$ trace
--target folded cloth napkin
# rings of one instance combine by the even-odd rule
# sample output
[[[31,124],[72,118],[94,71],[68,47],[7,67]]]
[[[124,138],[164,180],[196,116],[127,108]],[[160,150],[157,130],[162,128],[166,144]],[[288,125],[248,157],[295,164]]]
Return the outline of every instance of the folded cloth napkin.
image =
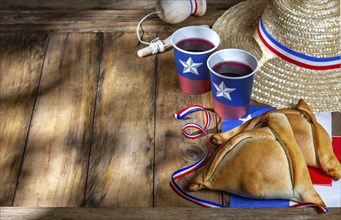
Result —
[[[264,113],[268,111],[276,109],[277,108],[265,106],[250,105],[249,108],[248,114],[243,118],[236,120],[224,120],[222,124],[222,131],[226,131],[234,128],[240,125],[246,121]]]
[[[308,168],[313,183],[316,189],[328,207],[341,207],[341,201],[340,197],[341,193],[341,186],[340,181],[332,181],[332,178],[326,175],[319,170],[312,168]],[[274,208],[287,207],[293,203],[288,200],[273,200],[251,199],[238,196],[230,194],[230,208]],[[268,111],[275,109],[276,108],[264,106],[250,105],[249,112],[245,117],[238,120],[224,120],[222,124],[222,131],[226,131],[234,128],[240,125],[244,122]],[[326,112],[324,113],[319,113],[315,114],[318,121],[325,129],[331,137],[331,112]],[[341,162],[341,137],[333,137],[333,146],[334,152],[339,160]]]

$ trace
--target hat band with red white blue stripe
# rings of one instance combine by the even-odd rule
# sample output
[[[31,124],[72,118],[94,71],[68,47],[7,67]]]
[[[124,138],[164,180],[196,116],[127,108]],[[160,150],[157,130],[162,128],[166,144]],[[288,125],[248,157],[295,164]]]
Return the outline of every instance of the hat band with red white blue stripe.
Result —
[[[258,35],[261,40],[266,47],[275,54],[286,61],[296,65],[302,67],[309,69],[318,70],[325,70],[336,69],[341,67],[341,56],[337,56],[325,58],[313,57],[293,50],[285,46],[272,37],[265,27],[261,18],[259,24],[257,28]]]

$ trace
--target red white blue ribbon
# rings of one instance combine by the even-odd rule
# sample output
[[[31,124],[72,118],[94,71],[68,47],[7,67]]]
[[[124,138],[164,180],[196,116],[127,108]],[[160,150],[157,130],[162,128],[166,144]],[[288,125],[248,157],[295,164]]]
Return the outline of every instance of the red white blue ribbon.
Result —
[[[185,124],[182,130],[183,135],[188,138],[193,139],[194,139],[204,134],[205,134],[205,129],[206,131],[209,127],[211,122],[211,117],[207,110],[202,107],[198,105],[191,105],[179,111],[178,113],[174,114],[175,118],[176,118],[179,120],[183,119],[185,117],[193,112],[198,111],[204,111],[205,115],[205,125],[203,129],[200,125],[191,122]],[[194,126],[194,128],[196,128],[201,132],[195,133],[189,133],[186,131],[189,126]]]
[[[341,56],[337,56],[325,58],[320,58],[307,55],[301,53],[293,50],[287,47],[279,42],[274,38],[270,34],[266,29],[261,18],[257,29],[258,35],[263,43],[268,49],[281,58],[295,65],[309,69],[318,70],[325,70],[341,68]]]
[[[199,205],[203,207],[212,208],[229,208],[227,206],[207,200],[201,199],[193,196],[183,190],[175,181],[193,172],[199,168],[205,163],[208,158],[210,151],[211,146],[208,135],[206,131],[210,127],[211,118],[209,112],[204,108],[198,105],[191,105],[179,111],[178,113],[174,114],[175,118],[180,120],[186,117],[187,115],[197,111],[204,111],[205,117],[205,124],[204,128],[197,123],[191,122],[185,124],[182,129],[182,134],[186,137],[192,139],[197,138],[201,136],[205,136],[207,140],[208,144],[207,152],[200,160],[193,164],[184,168],[180,169],[176,171],[172,174],[171,179],[169,183],[174,192],[178,194],[181,197],[195,204]],[[321,206],[314,203],[306,202],[308,203],[299,203],[288,207],[292,208],[301,207],[314,206],[318,207],[320,211],[324,213],[329,211],[326,208]],[[186,130],[188,129],[195,129],[198,131],[195,133],[188,133]]]
[[[323,213],[327,213],[328,211],[328,209],[327,208],[320,205],[315,204],[317,203],[307,202],[303,202],[305,203],[298,203],[294,205],[289,206],[289,208],[293,208],[306,207],[316,207]]]
[[[198,105],[191,105],[179,111],[178,113],[174,114],[175,118],[180,120],[186,117],[187,115],[197,111],[204,111],[205,117],[205,124],[204,128],[196,123],[190,122],[185,124],[182,129],[182,134],[186,137],[192,139],[197,138],[201,136],[205,136],[208,142],[208,149],[206,153],[200,160],[193,164],[187,167],[178,170],[173,173],[171,177],[170,185],[174,192],[178,194],[181,197],[191,202],[203,207],[218,208],[224,208],[228,207],[214,202],[197,198],[189,194],[183,190],[181,188],[176,182],[176,180],[181,178],[193,172],[202,166],[206,161],[209,155],[210,151],[210,144],[208,136],[206,130],[210,127],[211,118],[209,112],[204,108]],[[188,129],[195,129],[199,132],[193,133],[188,133],[186,130]]]

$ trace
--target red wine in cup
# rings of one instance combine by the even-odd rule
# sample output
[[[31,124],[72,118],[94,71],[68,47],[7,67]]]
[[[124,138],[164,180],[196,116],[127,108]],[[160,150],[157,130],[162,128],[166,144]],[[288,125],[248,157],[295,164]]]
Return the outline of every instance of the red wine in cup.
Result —
[[[247,75],[253,72],[252,68],[249,66],[243,63],[232,61],[224,61],[226,62],[221,62],[215,65],[214,65],[212,69],[216,72],[224,76],[233,77],[239,77]]]
[[[199,38],[189,38],[179,41],[180,42],[176,43],[176,46],[186,51],[193,52],[203,52],[211,49],[214,48],[214,44],[211,42],[207,40]]]

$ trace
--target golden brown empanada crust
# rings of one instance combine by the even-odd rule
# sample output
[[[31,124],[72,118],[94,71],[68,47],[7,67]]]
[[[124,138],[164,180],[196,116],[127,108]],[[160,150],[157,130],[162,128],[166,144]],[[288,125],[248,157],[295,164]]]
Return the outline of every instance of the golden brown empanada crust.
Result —
[[[267,116],[263,122],[265,127],[244,131],[236,135],[224,144],[200,173],[193,179],[189,189],[193,191],[205,188],[224,191],[245,197],[269,199],[276,198],[293,200],[299,202],[313,202],[321,205],[325,205],[321,198],[316,192],[311,182],[309,174],[302,154],[295,140],[289,123],[285,115],[280,113],[274,113]]]
[[[325,130],[317,121],[315,116],[309,106],[301,99],[298,103],[295,109],[284,109],[272,110],[244,123],[240,126],[228,131],[213,135],[212,135],[210,139],[213,144],[221,145],[235,135],[243,131],[254,129],[261,126],[268,116],[275,113],[284,113],[288,119],[294,134],[295,139],[301,150],[308,166],[319,168],[325,172],[326,174],[331,176],[336,180],[341,179],[341,166],[333,151],[331,141],[329,136]]]

